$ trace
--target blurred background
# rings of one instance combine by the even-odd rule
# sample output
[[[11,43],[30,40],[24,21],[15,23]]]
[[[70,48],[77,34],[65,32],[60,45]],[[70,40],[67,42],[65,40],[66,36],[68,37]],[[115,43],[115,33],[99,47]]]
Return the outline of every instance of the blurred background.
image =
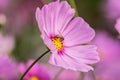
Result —
[[[25,65],[29,63],[30,60],[34,60],[44,52],[47,50],[47,49],[42,40],[40,37],[40,33],[35,17],[35,12],[37,7],[43,8],[42,7],[43,5],[56,0],[0,0],[0,80],[17,80],[20,76],[21,72],[21,68],[19,68],[21,64],[25,66]],[[62,70],[62,73],[60,69],[60,68],[55,67],[49,64],[48,65],[49,54],[48,54],[41,59],[39,64],[41,64],[37,66],[44,66],[46,71],[49,76],[49,79],[42,79],[45,80],[94,80],[95,77],[96,79],[97,80],[119,80],[120,78],[120,39],[119,34],[115,28],[115,25],[117,20],[120,16],[120,0],[74,0],[80,17],[84,18],[87,23],[96,31],[96,35],[92,43],[96,44],[98,46],[98,50],[100,58],[100,62],[94,65],[95,69],[94,73],[92,72],[84,73],[76,72],[68,70]],[[30,79],[33,80],[40,80],[38,79]],[[41,71],[40,75],[43,74]],[[75,75],[71,77],[70,76],[70,75]],[[95,76],[92,75],[95,74]]]

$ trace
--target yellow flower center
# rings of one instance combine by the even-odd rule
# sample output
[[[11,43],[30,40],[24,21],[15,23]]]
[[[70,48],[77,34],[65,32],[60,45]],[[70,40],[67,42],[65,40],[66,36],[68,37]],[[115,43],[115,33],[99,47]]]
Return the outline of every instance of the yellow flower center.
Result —
[[[63,44],[62,40],[63,42],[63,37],[62,37],[58,35],[56,36],[53,38],[52,37],[52,41],[55,47],[58,51],[62,51],[63,49]]]
[[[32,76],[31,75],[30,80],[38,80],[40,79],[36,76]]]

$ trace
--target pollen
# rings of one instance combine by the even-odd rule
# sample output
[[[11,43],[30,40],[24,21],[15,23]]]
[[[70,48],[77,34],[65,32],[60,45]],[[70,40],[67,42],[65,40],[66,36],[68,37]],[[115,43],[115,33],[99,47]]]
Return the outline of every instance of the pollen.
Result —
[[[38,80],[40,79],[36,76],[32,76],[31,75],[30,80]]]
[[[55,47],[58,51],[59,52],[63,50],[63,42],[61,42],[65,39],[61,36],[58,35],[56,36],[53,38],[52,37],[52,41]]]

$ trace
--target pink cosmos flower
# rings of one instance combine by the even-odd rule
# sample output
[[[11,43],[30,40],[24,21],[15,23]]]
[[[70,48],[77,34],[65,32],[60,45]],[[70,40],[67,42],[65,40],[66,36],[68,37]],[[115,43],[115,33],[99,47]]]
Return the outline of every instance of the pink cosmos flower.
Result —
[[[95,72],[96,76],[96,80],[120,80],[120,61],[118,60],[119,61],[115,61],[109,64],[101,64],[98,66],[96,68]],[[119,58],[120,58],[120,57],[119,56]],[[100,65],[101,65],[101,66],[100,67]],[[89,79],[88,78],[88,80],[89,80]]]
[[[120,62],[118,61],[119,62],[115,62],[111,64],[107,65],[103,72],[98,74],[97,76],[96,74],[97,80],[119,80],[120,80]],[[100,78],[101,78],[102,79],[100,79]]]
[[[10,58],[8,56],[4,55],[5,56],[0,55],[0,80],[17,80],[19,74],[16,63]]]
[[[120,53],[119,55],[120,51],[120,45],[119,41],[118,41],[114,38],[113,38],[105,32],[104,31],[101,31],[97,32],[96,36],[93,42],[98,46],[98,51],[100,55],[100,60],[101,60],[97,65],[96,63],[96,67],[94,71],[96,75],[96,79],[97,78],[96,80],[118,80],[120,79],[119,73],[120,75],[120,66],[119,68],[120,64],[119,65],[120,57]],[[89,78],[88,80],[90,80]]]
[[[24,78],[24,80],[51,80],[51,79],[48,73],[45,68],[41,65],[37,63],[37,64],[34,65],[29,71]],[[23,74],[27,68],[31,65],[32,61],[30,61],[26,64],[20,64],[19,70],[21,74]]]
[[[44,7],[40,10],[41,9],[37,8],[36,13],[36,18],[41,32],[41,36],[44,41],[44,42],[48,47],[51,51],[52,53],[50,57],[49,63],[57,66],[62,67],[66,69],[69,69],[77,71],[82,71],[86,72],[90,70],[94,70],[93,69],[90,65],[87,64],[92,64],[98,62],[99,60],[98,54],[96,51],[96,46],[92,45],[87,45],[93,38],[95,34],[94,30],[80,17],[79,17],[72,19],[74,17],[75,11],[75,10],[71,8],[69,4],[65,1],[61,2],[58,1],[49,3],[49,4],[42,6]]]
[[[115,27],[119,34],[120,32],[120,18],[118,18],[116,22]]]
[[[109,34],[103,31],[98,31],[93,41],[93,43],[97,45],[98,47],[98,49],[97,49],[99,53],[100,58],[100,62],[99,63],[101,63],[101,62],[107,64],[107,63],[111,63],[119,60],[118,59],[117,57],[119,56],[120,48],[120,44],[117,40],[113,39],[110,35],[107,35]]]

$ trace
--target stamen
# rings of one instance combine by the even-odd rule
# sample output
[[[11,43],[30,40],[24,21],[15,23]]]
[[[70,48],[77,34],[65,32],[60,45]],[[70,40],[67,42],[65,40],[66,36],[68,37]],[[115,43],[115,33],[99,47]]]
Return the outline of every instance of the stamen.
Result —
[[[59,35],[56,35],[53,39],[52,37],[52,41],[55,47],[58,51],[59,52],[63,50],[63,42],[61,42],[65,39],[61,36]]]

